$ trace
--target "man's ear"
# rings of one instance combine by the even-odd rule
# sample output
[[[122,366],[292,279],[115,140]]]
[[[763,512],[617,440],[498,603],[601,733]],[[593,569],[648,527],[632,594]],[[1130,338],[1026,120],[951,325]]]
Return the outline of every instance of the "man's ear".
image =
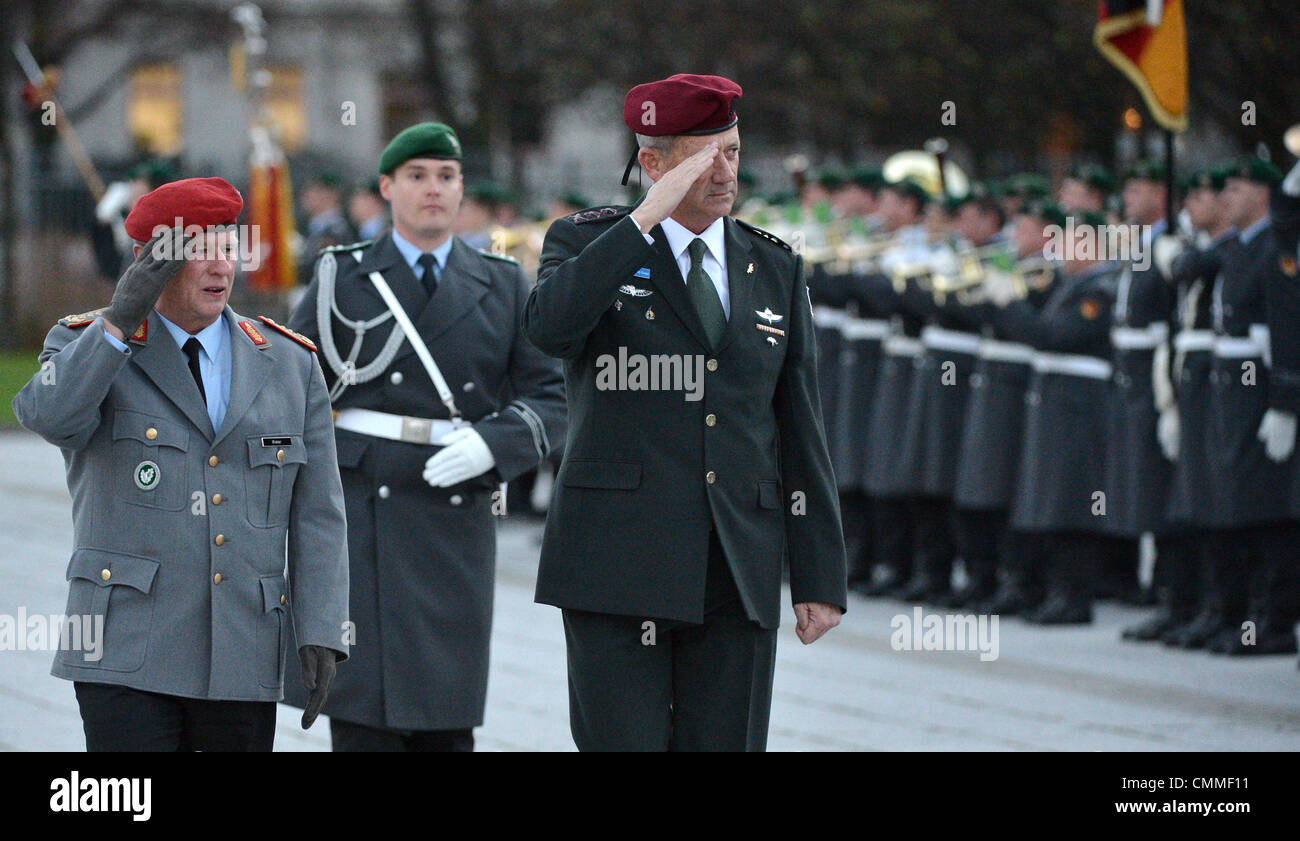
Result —
[[[133,244],[133,257],[137,259],[139,255],[144,247],[144,244],[138,243],[139,242]]]
[[[653,181],[657,181],[663,174],[660,168],[660,159],[657,151],[651,147],[643,147],[638,150],[637,159],[644,172]]]

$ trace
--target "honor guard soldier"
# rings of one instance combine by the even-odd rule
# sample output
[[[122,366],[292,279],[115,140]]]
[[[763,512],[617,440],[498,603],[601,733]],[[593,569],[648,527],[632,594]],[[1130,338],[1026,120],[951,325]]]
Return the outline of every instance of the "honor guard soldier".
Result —
[[[1091,623],[1095,580],[1102,543],[1104,497],[1097,497],[1103,488],[1105,456],[1105,427],[1112,371],[1109,335],[1117,266],[1098,260],[1077,242],[1067,243],[1064,269],[1041,311],[1024,301],[1013,301],[994,315],[996,329],[1010,340],[1034,346],[1033,373],[1026,399],[1027,415],[1011,522],[1012,528],[1041,535],[1046,567],[1047,597],[1039,607],[1024,616],[1030,621],[1043,624]],[[1104,225],[1102,216],[1083,215],[1073,230]]]
[[[1171,272],[1177,303],[1172,370],[1177,402],[1175,415],[1165,410],[1159,418],[1157,432],[1164,454],[1174,462],[1166,520],[1187,530],[1192,552],[1184,559],[1157,565],[1155,580],[1161,609],[1149,622],[1125,631],[1125,638],[1143,641],[1155,635],[1169,646],[1200,648],[1225,625],[1222,600],[1217,587],[1219,565],[1236,550],[1207,517],[1213,480],[1208,466],[1210,378],[1215,337],[1211,303],[1214,280],[1239,243],[1236,230],[1229,221],[1222,195],[1226,172],[1224,167],[1211,167],[1193,175],[1185,190],[1185,211],[1198,240],[1172,259]]]
[[[1224,604],[1224,626],[1205,646],[1213,652],[1234,654],[1290,653],[1297,650],[1292,626],[1297,617],[1295,547],[1300,538],[1291,497],[1297,417],[1300,412],[1300,347],[1294,339],[1300,330],[1300,301],[1294,276],[1285,275],[1270,227],[1269,193],[1282,179],[1275,165],[1257,158],[1245,158],[1228,173],[1224,194],[1230,222],[1237,228],[1239,244],[1220,271],[1213,290],[1212,311],[1215,330],[1207,455],[1210,479],[1210,525],[1231,532],[1227,540],[1237,550],[1220,568],[1219,590]],[[1242,629],[1245,621],[1253,622],[1253,632]]]
[[[346,658],[347,580],[345,522],[326,385],[310,344],[267,318],[246,319],[227,306],[239,250],[234,224],[243,204],[237,190],[218,177],[171,182],[142,197],[125,221],[137,258],[119,281],[109,307],[62,320],[47,334],[39,371],[13,401],[21,423],[62,449],[73,503],[74,549],[68,568],[67,616],[102,622],[102,649],[96,653],[60,650],[51,673],[74,682],[89,751],[271,750],[277,702],[283,696],[287,632],[294,627],[309,697],[302,726],[309,727],[324,700],[337,662]]]
[[[580,750],[763,750],[767,739],[783,566],[788,563],[798,636],[807,645],[839,622],[846,600],[845,556],[836,493],[819,406],[812,315],[802,261],[783,241],[731,218],[741,144],[733,104],[742,88],[722,77],[681,74],[631,89],[625,100],[624,121],[638,135],[638,160],[654,184],[636,207],[595,208],[554,222],[546,238],[539,276],[524,317],[526,335],[545,352],[564,359],[571,427],[542,546],[536,598],[562,608],[568,655],[571,729]],[[641,389],[608,369],[630,354],[672,360],[703,378],[693,392],[662,383],[659,390]]]
[[[335,423],[347,514],[355,642],[348,670],[340,674],[328,706],[334,750],[472,750],[474,727],[482,724],[487,686],[494,581],[496,515],[505,513],[506,500],[499,486],[539,464],[564,437],[563,385],[558,365],[531,346],[517,330],[529,285],[515,262],[475,250],[451,233],[463,192],[460,143],[451,127],[425,122],[399,132],[382,153],[378,166],[382,196],[391,204],[393,228],[376,240],[323,253],[310,288],[290,324],[320,344],[337,416]]]

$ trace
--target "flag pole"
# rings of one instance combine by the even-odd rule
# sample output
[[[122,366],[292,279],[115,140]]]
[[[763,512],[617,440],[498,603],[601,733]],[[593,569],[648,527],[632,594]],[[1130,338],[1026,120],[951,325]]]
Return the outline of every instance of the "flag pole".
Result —
[[[1166,213],[1167,219],[1167,226],[1166,233],[1172,235],[1176,234],[1175,221],[1175,187],[1176,183],[1174,171],[1175,161],[1174,146],[1174,133],[1170,128],[1163,129],[1165,152],[1165,181],[1167,201]]]

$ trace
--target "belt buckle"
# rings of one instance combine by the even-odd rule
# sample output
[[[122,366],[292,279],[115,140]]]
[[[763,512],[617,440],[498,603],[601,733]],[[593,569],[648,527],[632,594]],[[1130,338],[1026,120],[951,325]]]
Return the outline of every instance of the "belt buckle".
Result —
[[[433,423],[430,419],[402,416],[401,441],[420,444],[429,444],[432,436],[432,429]]]

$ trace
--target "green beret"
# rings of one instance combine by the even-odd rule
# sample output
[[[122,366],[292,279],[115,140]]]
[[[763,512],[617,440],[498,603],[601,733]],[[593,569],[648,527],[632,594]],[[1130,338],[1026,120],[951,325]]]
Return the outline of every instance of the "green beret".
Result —
[[[1139,159],[1133,163],[1125,175],[1125,181],[1136,179],[1164,183],[1166,175],[1166,169],[1163,163],[1147,159]]]
[[[834,190],[843,186],[846,182],[846,176],[841,170],[828,168],[821,171],[817,177],[817,181],[819,185],[828,190]]]
[[[1252,182],[1269,186],[1275,186],[1282,181],[1282,173],[1274,164],[1257,156],[1248,156],[1235,161],[1225,173],[1225,178],[1241,178]]]
[[[1037,199],[1027,202],[1021,211],[1022,215],[1032,216],[1038,219],[1046,225],[1056,225],[1063,228],[1066,222],[1065,215],[1061,209],[1054,203],[1046,199]]]
[[[1182,187],[1185,192],[1201,189],[1208,189],[1218,192],[1222,190],[1226,182],[1227,170],[1224,166],[1213,166],[1204,168],[1191,174],[1185,178]]]
[[[1082,182],[1091,188],[1107,194],[1113,192],[1116,186],[1114,176],[1104,167],[1093,164],[1074,165],[1069,172],[1069,178]]]
[[[1005,186],[1006,194],[1020,197],[1025,200],[1029,200],[1049,197],[1051,193],[1050,184],[1046,178],[1036,173],[1020,173],[1010,177]]]
[[[852,170],[849,177],[854,184],[866,190],[877,191],[883,188],[886,182],[880,167],[860,166]]]
[[[904,197],[912,197],[917,201],[919,209],[924,209],[931,198],[925,188],[915,181],[909,178],[905,178],[900,180],[886,183],[886,188]]]
[[[379,163],[379,174],[390,175],[398,166],[415,157],[455,160],[461,160],[461,145],[454,131],[444,123],[424,122],[407,128],[396,135],[383,151]]]

